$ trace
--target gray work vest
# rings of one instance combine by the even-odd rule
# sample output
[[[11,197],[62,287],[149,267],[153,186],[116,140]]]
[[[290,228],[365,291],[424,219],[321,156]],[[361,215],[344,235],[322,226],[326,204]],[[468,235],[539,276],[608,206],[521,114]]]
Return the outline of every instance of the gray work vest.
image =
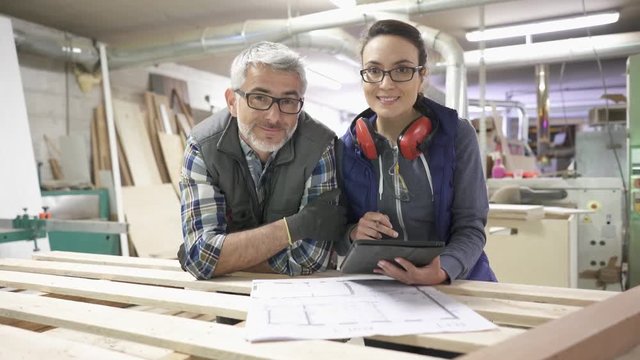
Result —
[[[266,180],[264,187],[265,195],[263,203],[259,204],[255,186],[239,141],[237,121],[227,110],[223,110],[206,119],[193,128],[191,135],[198,144],[207,169],[213,180],[213,184],[224,194],[226,202],[227,233],[250,229],[297,213],[301,203],[306,181],[311,175],[326,148],[335,137],[335,133],[303,112],[299,116],[297,129],[291,139],[285,143],[267,169]]]

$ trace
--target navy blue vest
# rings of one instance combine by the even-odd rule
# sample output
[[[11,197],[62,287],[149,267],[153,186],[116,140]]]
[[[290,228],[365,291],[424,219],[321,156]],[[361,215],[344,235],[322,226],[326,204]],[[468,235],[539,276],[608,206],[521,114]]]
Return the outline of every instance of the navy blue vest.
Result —
[[[453,183],[453,178],[455,167],[455,140],[458,123],[458,114],[453,110],[440,105],[426,98],[421,98],[415,106],[418,111],[438,122],[438,128],[427,144],[426,154],[431,172],[433,184],[435,215],[435,226],[438,237],[448,243],[450,238],[451,216],[451,209],[454,194]],[[364,155],[355,143],[355,136],[351,127],[341,139],[344,145],[344,150],[342,154],[342,178],[343,192],[347,199],[349,223],[356,223],[367,211],[377,211],[377,180],[373,165]],[[466,279],[489,281],[497,281],[490,267],[484,251]],[[367,109],[356,117],[370,118],[375,114],[371,109]]]

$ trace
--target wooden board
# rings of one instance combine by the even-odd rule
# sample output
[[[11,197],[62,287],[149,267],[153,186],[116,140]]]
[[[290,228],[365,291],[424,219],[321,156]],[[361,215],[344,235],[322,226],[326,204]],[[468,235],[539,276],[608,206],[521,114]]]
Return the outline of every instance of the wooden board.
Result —
[[[158,185],[123,187],[123,201],[125,217],[129,225],[129,231],[130,239],[140,257],[176,258],[179,245],[183,242],[180,215],[180,204],[171,183]]]
[[[57,261],[71,263],[106,265],[154,269],[182,271],[179,263],[175,260],[152,258],[140,258],[117,256],[98,254],[81,253],[61,251],[52,251],[48,252],[41,252],[33,255],[32,258],[36,260]]]
[[[95,110],[95,116],[97,137],[99,157],[99,169],[106,170],[112,170],[110,148],[107,126],[106,122],[106,118],[104,106],[101,103]]]
[[[49,293],[131,304],[146,305],[179,311],[184,311],[202,314],[215,315],[244,320],[248,311],[249,301],[248,296],[206,292],[145,285],[70,277],[9,271],[0,271],[0,286],[41,291]]]
[[[180,135],[160,133],[157,134],[159,140],[167,171],[168,171],[171,182],[178,197],[180,196],[180,189],[179,187],[180,177],[183,161],[184,146]]]
[[[70,276],[76,276],[97,279],[108,279],[146,284],[172,286],[178,287],[183,286],[195,288],[195,284],[202,290],[213,291],[218,290],[239,293],[247,293],[251,286],[251,280],[236,280],[236,288],[229,287],[227,282],[234,278],[230,276],[217,281],[195,282],[184,273],[147,269],[122,268],[111,266],[80,264],[68,264],[60,262],[53,263],[24,260],[5,259],[0,261],[0,268],[8,270]],[[452,296],[494,322],[502,324],[531,327],[535,326],[577,310],[577,307],[554,303],[545,304],[519,300],[493,299],[471,296],[463,296],[452,294]],[[0,279],[5,286],[18,287],[20,283],[5,277]],[[82,296],[92,297],[91,291],[85,291]],[[25,279],[35,282],[32,276],[25,276]],[[32,284],[28,288],[42,289]],[[218,287],[220,281],[224,283],[223,287]],[[109,297],[113,301],[120,300]],[[25,287],[28,282],[24,279]],[[47,291],[52,289],[43,289]]]
[[[95,187],[101,187],[99,176],[99,159],[98,136],[97,126],[95,117],[91,122],[90,127],[90,133],[91,155],[91,167],[92,181]]]
[[[254,357],[287,358],[297,349],[296,358],[326,359],[339,353],[348,358],[402,358],[409,355],[327,341],[279,342],[251,345],[243,340],[242,328],[208,322],[217,314],[243,319],[248,309],[248,296],[181,290],[165,286],[198,288],[208,291],[222,291],[245,295],[250,291],[252,278],[287,278],[283,275],[236,273],[211,281],[197,281],[184,272],[176,271],[177,260],[123,258],[109,255],[55,253],[39,255],[38,260],[0,259],[0,269],[11,269],[0,273],[0,287],[43,291],[58,296],[70,297],[74,301],[46,298],[39,300],[16,298],[29,295],[9,293],[11,298],[0,296],[0,317],[45,325],[62,327],[49,332],[68,334],[70,329],[80,332],[67,339],[97,345],[101,343],[133,343],[142,348],[152,346],[199,356],[249,358]],[[590,304],[600,305],[616,297],[614,292],[466,281],[456,281],[450,285],[437,286],[440,290],[451,295],[493,321],[520,326],[501,326],[495,331],[471,333],[373,337],[383,341],[475,355],[526,336],[533,331],[584,312],[583,306]],[[145,304],[125,309],[84,303],[79,301],[97,301],[124,304]],[[560,331],[563,344],[572,344],[572,331]],[[492,359],[512,359],[511,352],[490,353]],[[197,333],[210,340],[186,338],[185,333]],[[341,276],[336,271],[312,275],[312,277]],[[621,351],[640,339],[627,337]],[[612,310],[598,309],[603,319]],[[629,303],[615,303],[617,307],[633,308]],[[90,340],[98,332],[101,340]],[[607,323],[602,319],[594,318],[598,323]],[[300,343],[313,345],[298,348]],[[521,326],[534,328],[526,332]],[[175,357],[182,358],[182,354],[172,353]],[[162,336],[152,329],[161,329]],[[145,355],[143,351],[132,355]],[[229,341],[221,343],[221,337]]]
[[[150,142],[144,123],[144,115],[137,104],[114,99],[113,103],[115,124],[127,159],[132,176],[134,185],[153,185],[162,183]]]
[[[141,344],[136,342],[119,339],[78,331],[61,328],[54,328],[43,333],[52,337],[74,342],[88,344],[95,348],[103,348],[137,358],[152,360],[157,360],[161,359],[166,360],[168,356],[175,354],[177,356],[181,355],[183,360],[189,359],[189,355],[183,355],[176,353],[169,349]],[[145,311],[143,308],[139,311]]]
[[[5,359],[39,360],[44,359],[55,359],[59,360],[74,359],[135,360],[141,358],[81,343],[58,338],[49,334],[43,333],[39,333],[9,326],[0,325],[0,337],[2,340],[2,346],[0,346],[0,358]]]
[[[638,331],[640,327],[640,287],[636,287],[609,299],[592,305],[555,321],[547,323],[493,347],[487,348],[462,358],[467,360],[503,358],[506,353],[514,359],[526,360],[543,359],[612,359],[632,351],[640,342]]]
[[[144,96],[146,109],[145,118],[145,124],[152,148],[153,154],[154,154],[161,178],[163,183],[169,182],[170,180],[165,164],[163,155],[160,146],[158,136],[158,122],[154,98],[154,93],[146,92]]]
[[[256,358],[283,359],[299,358],[301,354],[310,353],[322,354],[324,358],[335,358],[339,357],[352,358],[358,357],[387,360],[392,355],[394,359],[425,359],[421,356],[403,353],[391,353],[386,350],[367,348],[330,341],[305,341],[249,343],[244,340],[244,329],[231,326],[165,315],[129,310],[65,300],[38,297],[13,293],[0,292],[0,315],[23,320],[39,322],[52,326],[61,327],[109,336],[154,346],[167,347],[188,354],[211,358],[227,358],[232,357],[245,359]]]
[[[89,162],[87,155],[89,152],[85,143],[84,136],[77,134],[73,134],[66,136],[61,136],[59,139],[61,154],[60,160],[65,181],[72,185],[86,185],[91,183],[90,176]]]

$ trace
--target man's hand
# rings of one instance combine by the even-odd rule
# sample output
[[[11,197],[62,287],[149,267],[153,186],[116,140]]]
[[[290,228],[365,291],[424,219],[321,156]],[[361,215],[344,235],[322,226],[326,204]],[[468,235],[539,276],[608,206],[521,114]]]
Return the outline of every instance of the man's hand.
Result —
[[[393,228],[388,216],[378,212],[366,212],[360,219],[357,224],[350,233],[350,239],[353,240],[369,239],[374,240],[380,239],[384,237],[396,238],[398,234]]]
[[[339,188],[322,193],[317,199],[307,205],[297,213],[286,218],[292,241],[296,241],[305,238],[310,238],[315,240],[332,242],[341,238],[345,232],[346,220],[346,210],[338,204]]]
[[[385,260],[381,260],[377,263],[379,268],[372,270],[376,273],[386,275],[406,284],[411,285],[436,285],[445,282],[448,278],[446,273],[441,267],[440,262],[440,258],[438,255],[430,264],[423,267],[416,267],[408,260],[399,257],[395,259],[395,264]]]

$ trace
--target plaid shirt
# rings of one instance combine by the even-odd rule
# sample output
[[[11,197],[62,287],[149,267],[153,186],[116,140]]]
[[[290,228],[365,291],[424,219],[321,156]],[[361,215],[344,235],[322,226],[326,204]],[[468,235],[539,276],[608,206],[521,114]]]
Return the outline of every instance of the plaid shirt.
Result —
[[[204,162],[197,143],[191,136],[187,141],[180,183],[182,228],[183,236],[187,251],[186,269],[198,279],[208,279],[212,277],[227,233],[226,212],[226,200],[220,189],[215,186]],[[308,274],[326,269],[330,259],[331,243],[318,241],[311,239],[302,239],[287,247],[268,259],[268,264],[274,272],[292,276]],[[311,175],[306,181],[305,188],[300,203],[300,209],[324,192],[337,188],[335,156],[332,142],[326,148]],[[263,193],[265,170],[270,164],[276,153],[270,157],[264,167],[255,153],[241,138],[241,145],[258,194]]]

